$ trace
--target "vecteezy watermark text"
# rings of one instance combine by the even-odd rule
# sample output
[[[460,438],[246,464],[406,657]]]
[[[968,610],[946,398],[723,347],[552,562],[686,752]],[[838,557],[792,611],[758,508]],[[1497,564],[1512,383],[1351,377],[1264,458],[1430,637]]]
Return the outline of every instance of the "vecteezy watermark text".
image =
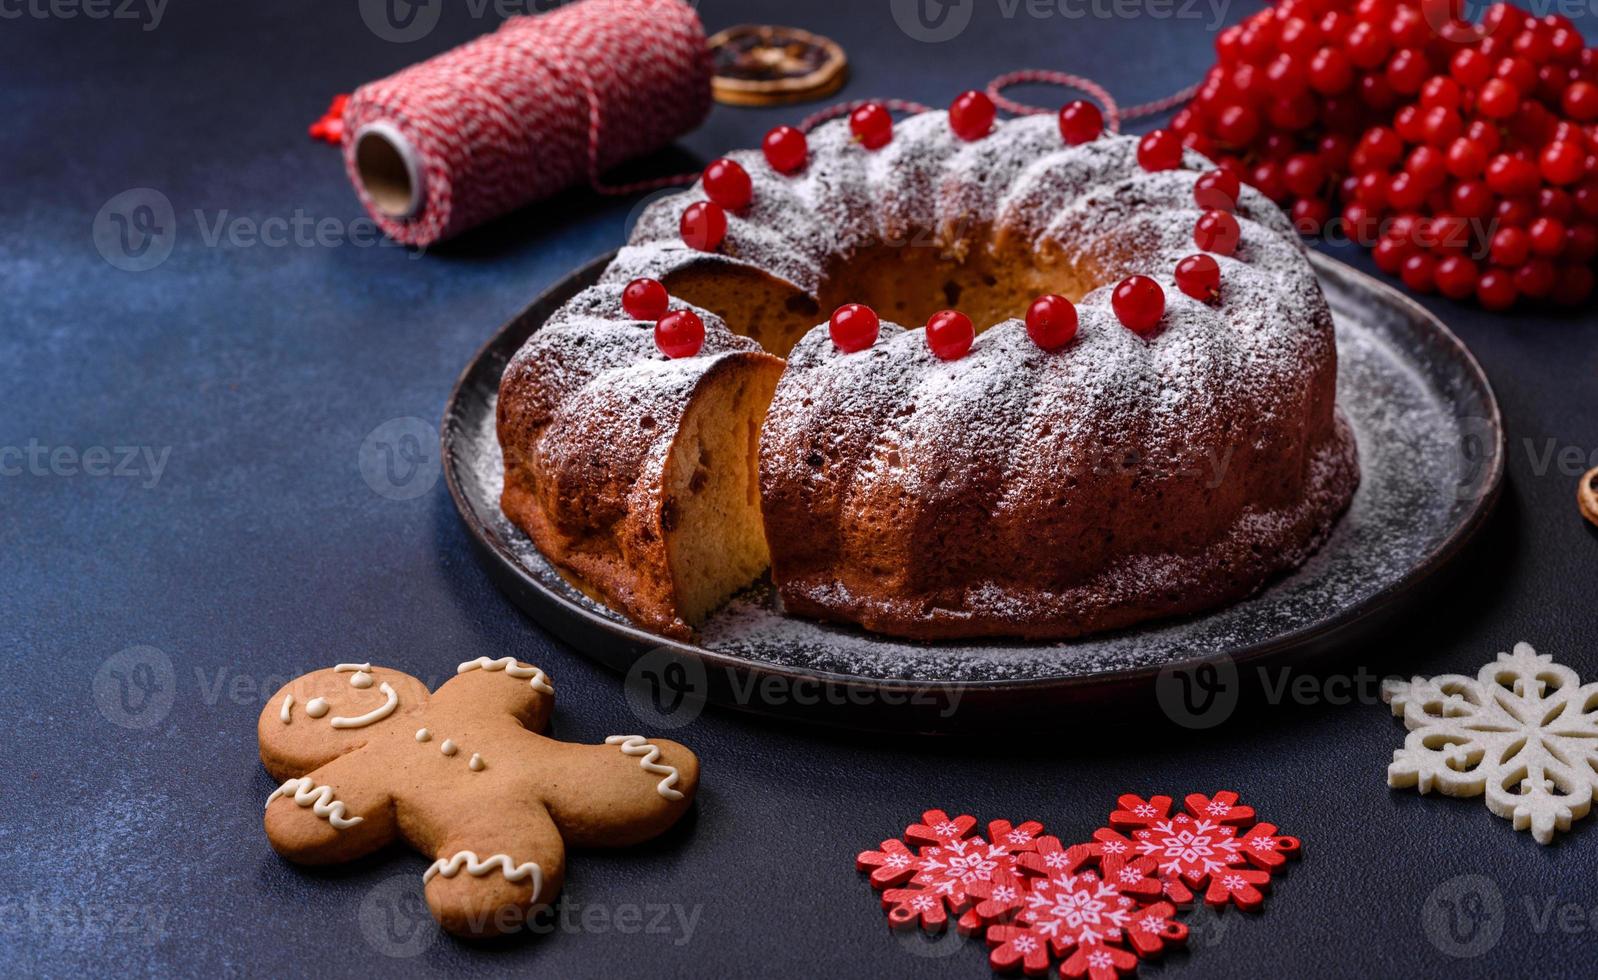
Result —
[[[0,0],[0,20],[73,20],[77,19],[100,20],[124,20],[141,22],[141,31],[148,32],[157,29],[162,21],[168,0]]]
[[[109,478],[120,479],[139,479],[144,489],[153,489],[159,482],[170,457],[172,446],[158,447],[143,445],[90,446],[83,448],[62,445],[50,446],[31,438],[26,445],[0,446],[0,477],[36,476]]]
[[[549,905],[531,910],[509,906],[470,915],[466,919],[475,930],[504,934],[547,935],[553,933],[658,937],[659,941],[681,948],[691,942],[703,913],[703,906],[668,902],[579,902],[562,895]],[[413,875],[394,875],[373,887],[360,904],[357,915],[362,934],[373,949],[392,958],[412,958],[426,951],[441,935],[425,904],[421,882]]]
[[[167,937],[167,910],[152,905],[104,903],[87,900],[73,903],[42,899],[35,895],[0,899],[0,935],[19,937],[55,937],[81,940],[85,938],[130,940],[146,946],[153,945]]]
[[[196,234],[205,248],[357,248],[388,247],[405,249],[414,257],[425,254],[425,250],[404,245],[385,235],[379,225],[369,216],[343,217],[313,215],[300,208],[283,215],[239,215],[226,208],[211,212],[196,207],[189,216],[195,228],[182,234]],[[101,207],[92,224],[93,245],[108,264],[124,272],[144,272],[162,265],[173,254],[183,222],[167,195],[152,188],[131,188],[112,197]]]
[[[978,3],[992,2],[999,16],[1007,21],[1023,18],[1034,20],[1057,19],[1071,21],[1094,20],[1202,20],[1209,31],[1217,31],[1227,19],[1232,0],[889,0],[890,10],[895,22],[906,36],[925,43],[939,43],[955,39],[969,26]]]
[[[911,707],[926,715],[946,719],[956,714],[965,691],[960,683],[883,682],[875,685],[860,685],[800,674],[742,672],[730,667],[717,667],[715,678],[725,699],[736,705],[782,708]],[[664,646],[643,654],[632,664],[625,679],[624,692],[630,708],[642,723],[656,730],[674,730],[688,725],[699,716],[710,696],[712,670],[701,660],[683,657]]]

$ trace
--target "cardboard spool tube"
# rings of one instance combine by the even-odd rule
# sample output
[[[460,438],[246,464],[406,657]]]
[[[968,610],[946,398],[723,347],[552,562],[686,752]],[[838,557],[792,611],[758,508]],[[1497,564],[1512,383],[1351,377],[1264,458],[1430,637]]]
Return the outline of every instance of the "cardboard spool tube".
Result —
[[[383,121],[374,121],[362,127],[355,137],[355,169],[357,178],[374,206],[388,217],[397,220],[410,220],[420,213],[425,197],[425,175],[412,144],[394,125]]]

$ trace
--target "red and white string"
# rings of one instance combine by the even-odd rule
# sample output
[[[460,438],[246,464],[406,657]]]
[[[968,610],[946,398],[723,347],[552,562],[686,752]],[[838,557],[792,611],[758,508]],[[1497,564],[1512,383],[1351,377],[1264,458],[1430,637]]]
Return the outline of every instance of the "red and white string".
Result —
[[[621,186],[606,185],[599,175],[620,162],[661,149],[700,124],[710,108],[711,58],[697,13],[679,0],[583,0],[540,15],[511,18],[493,33],[355,90],[346,109],[344,149],[347,170],[369,212],[388,235],[403,243],[426,246],[576,184],[586,183],[610,193],[624,193],[683,182],[681,175]],[[356,167],[355,142],[365,127],[379,121],[396,128],[413,149],[422,175],[423,201],[414,217],[395,218],[376,205],[363,186]]]

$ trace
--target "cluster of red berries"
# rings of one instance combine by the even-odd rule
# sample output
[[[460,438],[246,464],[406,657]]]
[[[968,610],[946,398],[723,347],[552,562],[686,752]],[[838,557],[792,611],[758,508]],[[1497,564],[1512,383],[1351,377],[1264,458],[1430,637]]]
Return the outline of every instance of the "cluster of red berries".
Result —
[[[1172,119],[1169,132],[1182,143],[1216,159],[1221,168],[1289,208],[1295,224],[1304,234],[1320,233],[1337,213],[1343,234],[1372,249],[1378,266],[1416,291],[1471,298],[1491,309],[1507,309],[1523,299],[1578,305],[1592,294],[1598,246],[1598,57],[1567,18],[1552,14],[1538,18],[1504,2],[1490,7],[1478,25],[1451,18],[1456,5],[1440,0],[1283,0],[1219,34],[1217,58],[1193,101]]]

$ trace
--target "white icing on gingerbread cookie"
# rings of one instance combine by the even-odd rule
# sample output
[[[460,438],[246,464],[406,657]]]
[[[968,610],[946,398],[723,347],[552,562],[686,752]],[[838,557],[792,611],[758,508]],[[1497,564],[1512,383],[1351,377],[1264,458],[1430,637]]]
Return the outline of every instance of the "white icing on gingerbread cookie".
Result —
[[[620,745],[623,754],[640,757],[640,768],[651,773],[664,776],[657,785],[657,792],[664,798],[675,801],[683,798],[683,793],[673,788],[679,780],[678,770],[672,766],[658,763],[661,754],[659,748],[638,735],[613,735],[606,738],[605,743],[609,745]]]
[[[348,717],[340,716],[330,719],[330,725],[335,728],[355,728],[364,727],[388,717],[398,706],[398,694],[387,682],[383,682],[379,687],[386,697],[385,704],[360,716]]]
[[[371,663],[343,663],[337,664],[334,668],[335,672],[371,672]]]
[[[280,713],[280,719],[285,725],[291,722],[291,709],[294,703],[293,693],[289,693],[284,696]]]
[[[326,818],[335,829],[344,829],[363,822],[363,817],[348,817],[345,804],[333,799],[333,789],[329,786],[317,787],[309,777],[300,777],[287,780],[269,796],[266,802],[267,807],[280,796],[289,796],[292,792],[292,799],[299,807],[311,807],[316,816]]]
[[[326,715],[330,709],[329,704],[325,698],[317,697],[307,703],[305,709],[307,715],[312,718],[320,718]]]
[[[351,686],[358,689],[367,689],[371,687],[373,683],[373,678],[371,674],[366,672],[358,672],[353,675],[350,680]]]
[[[442,754],[448,757],[455,755],[457,751],[457,747],[453,740],[447,739],[440,746]]]
[[[425,727],[418,730],[415,735],[415,740],[419,743],[425,743],[431,739],[431,732]]]
[[[529,679],[530,686],[541,693],[552,695],[555,693],[544,671],[537,667],[522,667],[514,658],[506,657],[493,660],[485,656],[458,665],[457,673],[462,673],[474,669],[482,669],[486,671],[497,671],[502,670],[509,676],[520,679]]]
[[[424,885],[437,875],[452,879],[464,869],[472,877],[482,877],[496,870],[500,872],[507,881],[515,882],[531,878],[533,891],[532,902],[536,902],[542,886],[541,869],[537,863],[529,861],[516,866],[507,854],[493,854],[485,860],[480,860],[475,852],[467,850],[456,853],[448,859],[438,859],[424,872],[423,879]]]
[[[469,767],[472,771],[477,772],[481,771],[485,768],[485,764],[480,754],[473,753],[469,761]]]

